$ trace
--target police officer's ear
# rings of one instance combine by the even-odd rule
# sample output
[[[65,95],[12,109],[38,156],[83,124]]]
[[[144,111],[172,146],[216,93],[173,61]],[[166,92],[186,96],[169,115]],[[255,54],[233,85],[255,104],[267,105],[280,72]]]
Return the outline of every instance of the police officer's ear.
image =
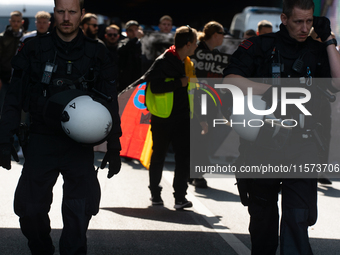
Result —
[[[282,21],[283,25],[287,25],[288,17],[285,15],[287,14],[281,13],[280,17],[281,19],[281,23]]]
[[[81,20],[82,20],[85,14],[85,9],[84,7],[81,11],[82,15],[81,13]]]

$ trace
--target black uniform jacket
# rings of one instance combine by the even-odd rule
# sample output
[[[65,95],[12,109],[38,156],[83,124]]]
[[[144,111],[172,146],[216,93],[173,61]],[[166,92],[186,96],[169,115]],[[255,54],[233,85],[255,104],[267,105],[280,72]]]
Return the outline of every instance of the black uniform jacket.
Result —
[[[93,87],[105,94],[112,96],[113,100],[108,104],[113,114],[113,129],[112,134],[109,139],[109,148],[120,150],[120,146],[119,137],[121,136],[120,119],[118,112],[117,94],[115,82],[117,74],[117,69],[104,45],[97,42],[84,36],[80,29],[77,35],[71,42],[64,42],[57,36],[56,29],[49,34],[34,38],[22,47],[12,61],[13,70],[12,80],[7,93],[0,123],[0,143],[7,143],[17,130],[20,123],[21,113],[22,109],[30,114],[32,122],[30,128],[32,132],[48,134],[50,129],[46,124],[43,117],[43,112],[44,106],[49,97],[54,93],[53,81],[60,79],[66,79],[72,81],[79,90],[81,83],[81,79],[90,79],[89,74],[90,67],[94,69],[94,78]],[[52,74],[51,81],[48,85],[41,82],[45,67],[47,63],[51,63],[56,66]]]
[[[272,63],[274,62],[283,64],[283,71],[281,74],[281,78],[290,77],[305,77],[307,74],[307,66],[310,69],[312,77],[330,77],[330,69],[326,49],[323,44],[309,37],[303,42],[299,42],[289,36],[288,29],[281,23],[279,32],[266,34],[256,37],[252,37],[243,41],[231,57],[229,66],[224,71],[224,76],[231,74],[237,74],[249,78],[256,78],[271,77],[271,71]],[[300,74],[292,69],[295,60],[300,57],[303,62],[302,72]]]
[[[281,66],[281,78],[295,78],[294,80],[290,79],[285,79],[281,81],[281,86],[288,87],[302,87],[311,91],[311,100],[304,106],[312,113],[312,117],[308,117],[307,121],[310,125],[314,125],[316,121],[320,118],[320,106],[323,96],[317,86],[325,87],[323,88],[328,89],[331,83],[323,83],[317,79],[312,79],[312,85],[307,85],[307,82],[303,83],[300,79],[307,81],[312,78],[322,78],[330,77],[330,70],[328,58],[325,46],[321,43],[309,37],[303,42],[299,42],[291,38],[285,26],[281,23],[279,32],[266,34],[256,37],[252,37],[243,41],[231,57],[229,66],[224,71],[224,76],[234,74],[249,78],[263,78],[257,82],[272,84],[272,67],[273,63],[279,63]],[[291,111],[287,110],[289,117],[298,119],[299,110],[291,108]],[[293,69],[296,59],[301,59],[302,64],[299,72]]]

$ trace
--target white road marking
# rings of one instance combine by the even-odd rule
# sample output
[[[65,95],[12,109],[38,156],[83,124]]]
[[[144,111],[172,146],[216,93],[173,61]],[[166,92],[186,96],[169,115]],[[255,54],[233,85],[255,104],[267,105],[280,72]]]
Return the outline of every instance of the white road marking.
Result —
[[[220,223],[220,220],[203,204],[196,197],[193,193],[187,190],[187,199],[193,203],[193,206],[196,212],[200,214],[209,224],[216,233],[217,233],[233,248],[237,254],[242,255],[250,255],[251,251],[234,235],[232,233],[227,227]],[[173,172],[163,171],[163,176],[166,181],[171,185],[173,181]],[[202,231],[208,232],[208,230],[202,226]],[[221,228],[221,226],[224,227],[225,228]]]

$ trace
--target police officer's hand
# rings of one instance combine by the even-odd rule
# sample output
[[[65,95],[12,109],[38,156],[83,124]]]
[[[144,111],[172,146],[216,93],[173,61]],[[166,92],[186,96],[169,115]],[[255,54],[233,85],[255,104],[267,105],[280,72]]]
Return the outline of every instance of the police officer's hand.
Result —
[[[325,42],[330,35],[331,37],[331,32],[330,21],[327,17],[321,16],[323,17],[319,17],[313,16],[313,24],[314,30],[318,36],[319,37],[320,37],[322,42]]]
[[[115,150],[108,150],[105,155],[104,157],[100,168],[103,169],[106,167],[107,163],[109,163],[109,165],[108,169],[109,169],[108,173],[107,178],[110,178],[116,174],[118,174],[121,168],[121,163],[120,152]]]
[[[244,206],[248,206],[249,204],[249,198],[248,194],[249,186],[248,188],[249,180],[247,179],[237,179],[237,185],[241,201],[241,202]]]
[[[11,154],[16,162],[19,162],[19,158],[15,149],[13,145],[9,143],[4,143],[6,144],[0,144],[0,166],[9,170],[11,169]]]

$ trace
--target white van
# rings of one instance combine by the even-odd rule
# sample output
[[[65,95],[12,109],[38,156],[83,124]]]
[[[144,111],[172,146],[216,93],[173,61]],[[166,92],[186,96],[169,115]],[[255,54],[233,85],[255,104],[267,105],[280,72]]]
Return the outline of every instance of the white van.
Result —
[[[256,32],[257,30],[257,23],[263,20],[267,20],[271,22],[273,26],[273,32],[279,31],[279,26],[281,22],[280,16],[282,12],[282,8],[270,7],[257,7],[251,6],[243,9],[242,13],[236,14],[233,18],[230,29],[231,34],[236,38],[242,38],[245,31],[252,29]]]
[[[35,21],[35,16],[38,11],[45,11],[53,14],[54,4],[54,0],[0,0],[0,33],[4,31],[9,23],[10,13],[14,11],[20,11],[23,15],[24,18],[28,18],[29,24],[28,31],[36,30]]]

